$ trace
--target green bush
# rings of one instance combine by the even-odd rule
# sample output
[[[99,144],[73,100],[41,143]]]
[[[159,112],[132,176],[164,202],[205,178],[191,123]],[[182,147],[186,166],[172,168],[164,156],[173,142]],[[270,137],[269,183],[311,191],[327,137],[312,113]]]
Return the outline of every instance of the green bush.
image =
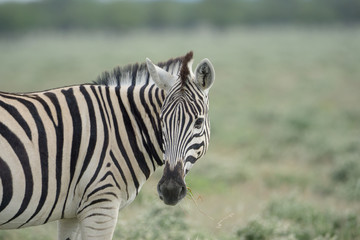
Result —
[[[355,160],[348,160],[338,163],[338,164],[334,169],[331,176],[333,181],[335,182],[342,183],[347,183],[352,181],[356,181],[359,179],[360,175],[360,164]]]
[[[339,162],[334,168],[331,174],[331,178],[334,184],[338,184],[339,191],[338,192],[342,195],[350,199],[355,200],[360,200],[360,165],[358,156],[354,156],[353,158],[349,158]]]
[[[250,221],[246,226],[237,231],[237,237],[244,240],[259,240],[292,239],[297,240],[320,239],[328,239],[347,240],[358,239],[360,236],[360,223],[358,217],[352,214],[344,215],[338,215],[327,212],[321,211],[312,206],[297,201],[291,198],[287,199],[272,201],[262,215],[258,219]]]
[[[274,234],[275,228],[274,223],[271,221],[266,220],[264,221],[258,220],[254,220],[249,222],[247,226],[245,228],[241,229],[237,232],[237,236],[245,240],[265,240],[270,239],[270,237]]]

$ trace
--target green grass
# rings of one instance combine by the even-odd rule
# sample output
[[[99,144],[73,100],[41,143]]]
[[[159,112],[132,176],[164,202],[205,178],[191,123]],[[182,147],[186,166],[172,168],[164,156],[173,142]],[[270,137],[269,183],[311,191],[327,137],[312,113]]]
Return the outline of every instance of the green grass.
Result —
[[[299,202],[292,198],[288,199],[274,200],[269,205],[264,213],[256,219],[252,220],[244,227],[238,230],[237,235],[240,239],[252,240],[283,239],[295,239],[299,240],[316,239],[360,239],[359,220],[356,214],[351,213],[347,214],[334,214],[327,211],[321,211],[310,205]]]
[[[143,61],[148,56],[155,62],[182,55],[194,49],[195,64],[206,56],[213,62],[216,72],[216,81],[210,93],[212,135],[209,153],[195,165],[186,180],[193,194],[192,198],[188,197],[178,206],[171,208],[164,206],[157,197],[156,185],[161,175],[161,170],[151,177],[134,203],[121,212],[114,239],[300,239],[360,239],[360,202],[360,107],[360,26],[349,28],[298,28],[284,27],[262,28],[241,28],[218,32],[210,29],[164,32],[143,31],[124,34],[101,33],[40,33],[18,37],[0,37],[0,90],[14,92],[31,91],[93,81],[103,70],[111,70],[114,66]],[[56,239],[56,223],[49,226],[12,231],[0,231],[0,239]]]

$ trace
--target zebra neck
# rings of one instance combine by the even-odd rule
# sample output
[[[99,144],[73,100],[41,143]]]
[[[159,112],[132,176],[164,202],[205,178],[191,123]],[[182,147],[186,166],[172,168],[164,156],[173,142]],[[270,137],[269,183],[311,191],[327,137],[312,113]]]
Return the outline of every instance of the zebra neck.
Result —
[[[154,84],[147,84],[149,85],[137,86],[125,86],[115,87],[115,93],[119,104],[115,113],[117,118],[120,123],[118,129],[115,129],[115,138],[118,133],[121,138],[131,150],[146,179],[154,172],[157,166],[161,166],[163,163],[163,143],[160,120],[160,115],[161,107],[164,101],[165,95],[164,91],[160,89]]]

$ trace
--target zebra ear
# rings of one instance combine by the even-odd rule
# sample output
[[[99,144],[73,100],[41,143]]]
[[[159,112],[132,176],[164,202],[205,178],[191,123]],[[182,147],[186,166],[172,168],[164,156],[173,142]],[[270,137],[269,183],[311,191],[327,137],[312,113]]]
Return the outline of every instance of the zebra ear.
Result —
[[[163,69],[159,67],[152,63],[152,62],[150,59],[146,58],[146,60],[147,68],[151,77],[157,86],[162,89],[168,92],[175,83],[177,78]]]
[[[195,81],[200,88],[206,93],[208,93],[209,90],[214,82],[215,78],[215,71],[212,64],[211,63],[208,59],[203,59],[198,65],[196,68],[195,73]]]

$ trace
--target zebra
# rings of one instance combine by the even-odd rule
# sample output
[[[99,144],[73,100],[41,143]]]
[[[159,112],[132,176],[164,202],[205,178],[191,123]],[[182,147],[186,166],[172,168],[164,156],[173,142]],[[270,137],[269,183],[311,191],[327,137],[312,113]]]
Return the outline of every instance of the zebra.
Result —
[[[63,87],[44,91],[25,93],[12,93],[0,92],[0,229],[13,229],[39,225],[58,220],[58,239],[64,240],[85,239],[112,239],[119,211],[132,202],[145,182],[158,166],[164,166],[163,174],[157,186],[158,196],[166,205],[176,205],[187,193],[185,177],[194,163],[206,153],[210,137],[209,106],[209,91],[215,79],[215,71],[210,61],[204,58],[192,72],[193,52],[189,52],[185,56],[172,59],[155,65],[148,57],[145,63],[113,68],[112,72],[104,72],[93,83]]]

